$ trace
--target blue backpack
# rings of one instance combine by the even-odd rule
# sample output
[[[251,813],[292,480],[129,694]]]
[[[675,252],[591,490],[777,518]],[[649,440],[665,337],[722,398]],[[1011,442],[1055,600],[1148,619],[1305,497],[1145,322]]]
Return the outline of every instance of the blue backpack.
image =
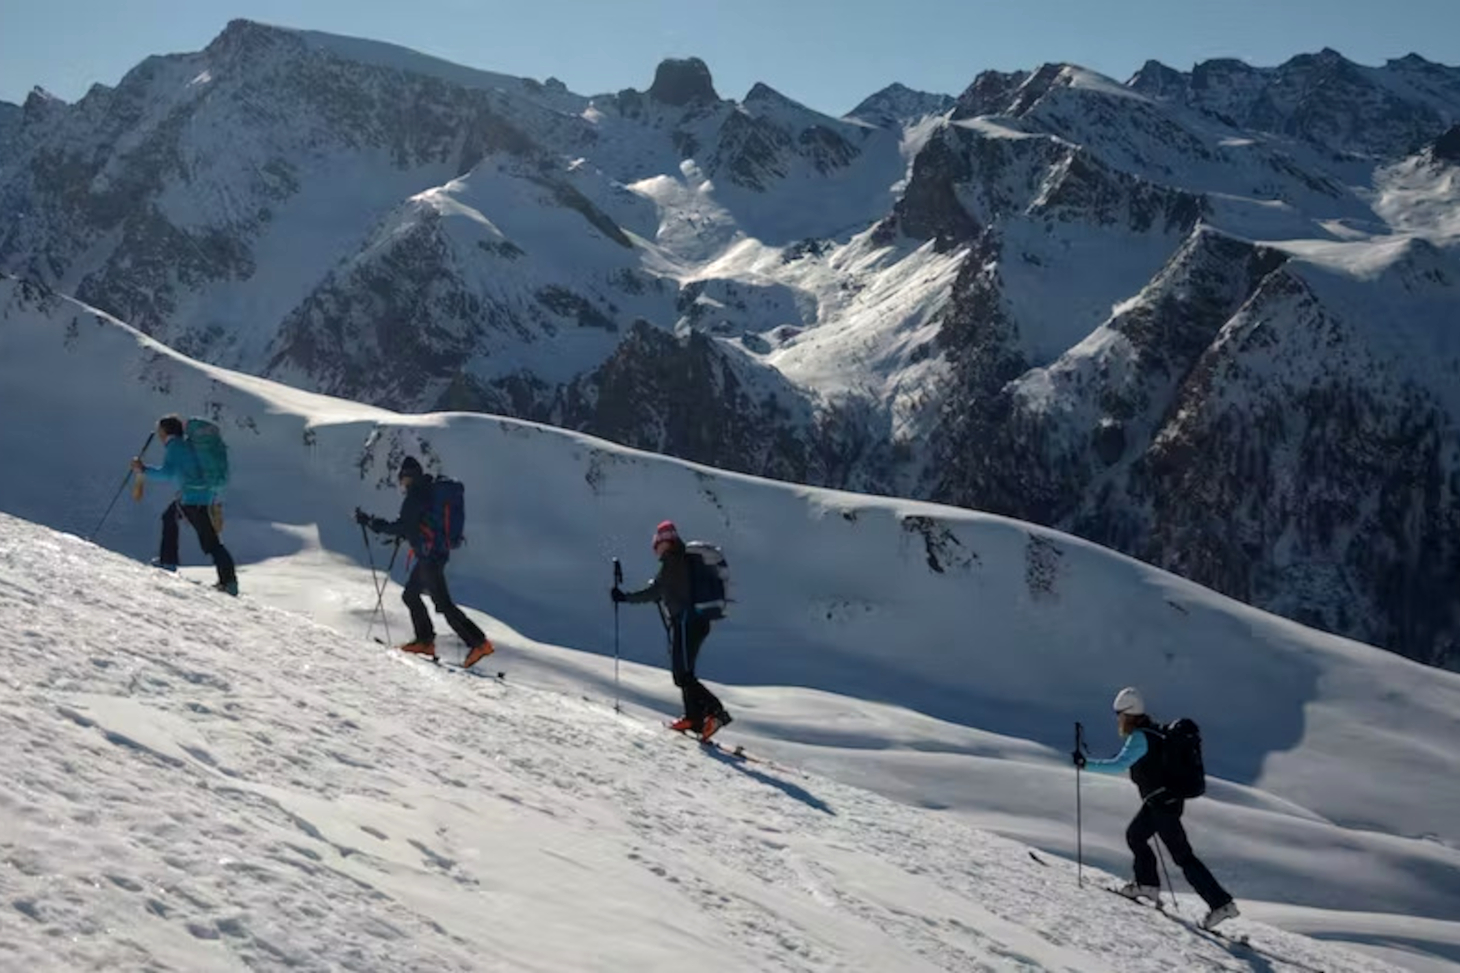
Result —
[[[197,464],[186,486],[205,488],[219,492],[229,484],[229,464],[228,449],[222,438],[219,426],[210,420],[194,417],[187,420],[184,431],[184,440],[189,446]]]
[[[436,476],[432,485],[432,506],[427,522],[422,525],[426,552],[433,555],[445,554],[460,547],[464,541],[465,508],[464,503],[464,486],[461,482],[448,477]]]

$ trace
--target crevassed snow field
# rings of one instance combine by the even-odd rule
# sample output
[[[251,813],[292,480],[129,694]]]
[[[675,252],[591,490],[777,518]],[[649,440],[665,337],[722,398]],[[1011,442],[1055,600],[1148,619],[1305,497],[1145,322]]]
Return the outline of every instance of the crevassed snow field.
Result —
[[[1460,957],[1460,678],[1286,622],[1066,535],[969,511],[799,487],[721,473],[548,428],[475,415],[398,416],[197,364],[76,303],[0,279],[0,446],[13,472],[0,482],[0,512],[88,536],[157,414],[217,412],[237,467],[224,537],[241,563],[240,602],[8,519],[2,538],[8,767],[26,784],[5,796],[25,833],[5,836],[0,940],[31,968],[146,965],[142,951],[177,969],[299,963],[308,968],[677,968],[706,956],[743,969],[1096,969],[1305,968],[1228,950],[1112,898],[1072,888],[1074,809],[1072,721],[1084,720],[1096,750],[1115,750],[1108,700],[1119,685],[1139,683],[1158,715],[1192,715],[1206,731],[1212,795],[1187,811],[1196,847],[1245,909],[1233,927],[1287,960],[1322,969],[1369,969],[1353,953],[1288,937],[1263,922],[1340,941],[1413,969],[1451,968]],[[363,639],[373,596],[353,507],[394,512],[393,464],[408,451],[468,483],[469,545],[452,563],[452,587],[496,641],[507,683],[442,673]],[[738,719],[724,735],[778,765],[728,764],[657,728],[677,705],[654,612],[625,608],[620,620],[625,715],[615,717],[610,557],[621,556],[631,580],[652,571],[647,538],[663,517],[724,546],[735,570],[736,614],[713,633],[701,665]],[[1136,801],[1126,780],[1085,779],[1085,858],[1122,877],[1129,864],[1121,834]],[[139,562],[154,554],[163,495],[119,502],[96,541]],[[407,631],[395,584],[387,595],[392,635]],[[1044,849],[1049,868],[993,833]]]

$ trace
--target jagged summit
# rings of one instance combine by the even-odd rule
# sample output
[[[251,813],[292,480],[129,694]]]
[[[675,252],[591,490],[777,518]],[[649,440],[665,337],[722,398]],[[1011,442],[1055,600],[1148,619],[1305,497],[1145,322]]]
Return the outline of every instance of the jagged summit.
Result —
[[[680,59],[666,59],[657,66],[654,80],[648,92],[650,97],[662,103],[677,107],[685,106],[694,103],[712,103],[720,99],[714,87],[710,70],[704,61],[696,57]]]
[[[950,95],[916,90],[900,83],[893,83],[866,98],[844,116],[882,127],[895,127],[932,115],[942,114],[954,106],[956,100]]]

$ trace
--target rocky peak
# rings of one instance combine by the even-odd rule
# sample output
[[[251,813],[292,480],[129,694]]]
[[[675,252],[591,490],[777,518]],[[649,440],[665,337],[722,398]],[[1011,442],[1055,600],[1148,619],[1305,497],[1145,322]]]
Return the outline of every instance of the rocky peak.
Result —
[[[1009,72],[985,71],[978,74],[974,81],[957,99],[953,118],[959,119],[976,117],[982,115],[1001,114],[1006,111],[1015,93],[1029,76],[1027,72]]]
[[[679,107],[698,102],[714,102],[720,99],[714,88],[710,71],[704,61],[696,57],[684,59],[666,59],[658,65],[653,83],[648,92],[650,97],[664,104]]]
[[[1259,78],[1264,74],[1263,70],[1252,66],[1243,61],[1232,58],[1217,58],[1195,64],[1191,73],[1191,86],[1193,90],[1204,91]]]
[[[1186,75],[1155,60],[1147,60],[1140,70],[1126,84],[1134,90],[1152,97],[1163,98],[1180,96],[1187,88],[1189,79]]]
[[[43,121],[64,110],[67,106],[66,102],[39,86],[34,86],[21,107],[23,120],[27,124],[32,124]]]
[[[942,114],[957,104],[952,96],[914,90],[900,83],[893,83],[865,99],[849,112],[845,117],[855,119],[884,128],[893,128],[929,115]]]
[[[764,104],[803,108],[799,103],[788,97],[762,82],[756,82],[745,96],[743,103],[747,105]]]
[[[1020,84],[1008,109],[1008,115],[1022,116],[1049,91],[1063,75],[1068,65],[1061,63],[1046,63],[1029,76]]]
[[[291,31],[240,18],[229,22],[225,28],[204,50],[209,56],[216,59],[245,61],[259,55],[273,46],[294,36]]]
[[[1460,165],[1460,124],[1456,124],[1435,140],[1432,146],[1432,154],[1436,159]]]

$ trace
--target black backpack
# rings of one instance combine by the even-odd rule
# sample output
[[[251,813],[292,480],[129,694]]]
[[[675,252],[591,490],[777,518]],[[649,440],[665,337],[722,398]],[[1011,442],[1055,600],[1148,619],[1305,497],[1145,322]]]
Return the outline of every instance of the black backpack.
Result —
[[[1204,795],[1206,788],[1201,736],[1199,726],[1190,718],[1180,718],[1165,725],[1161,731],[1164,737],[1161,758],[1161,774],[1163,786],[1174,798],[1191,799]]]

